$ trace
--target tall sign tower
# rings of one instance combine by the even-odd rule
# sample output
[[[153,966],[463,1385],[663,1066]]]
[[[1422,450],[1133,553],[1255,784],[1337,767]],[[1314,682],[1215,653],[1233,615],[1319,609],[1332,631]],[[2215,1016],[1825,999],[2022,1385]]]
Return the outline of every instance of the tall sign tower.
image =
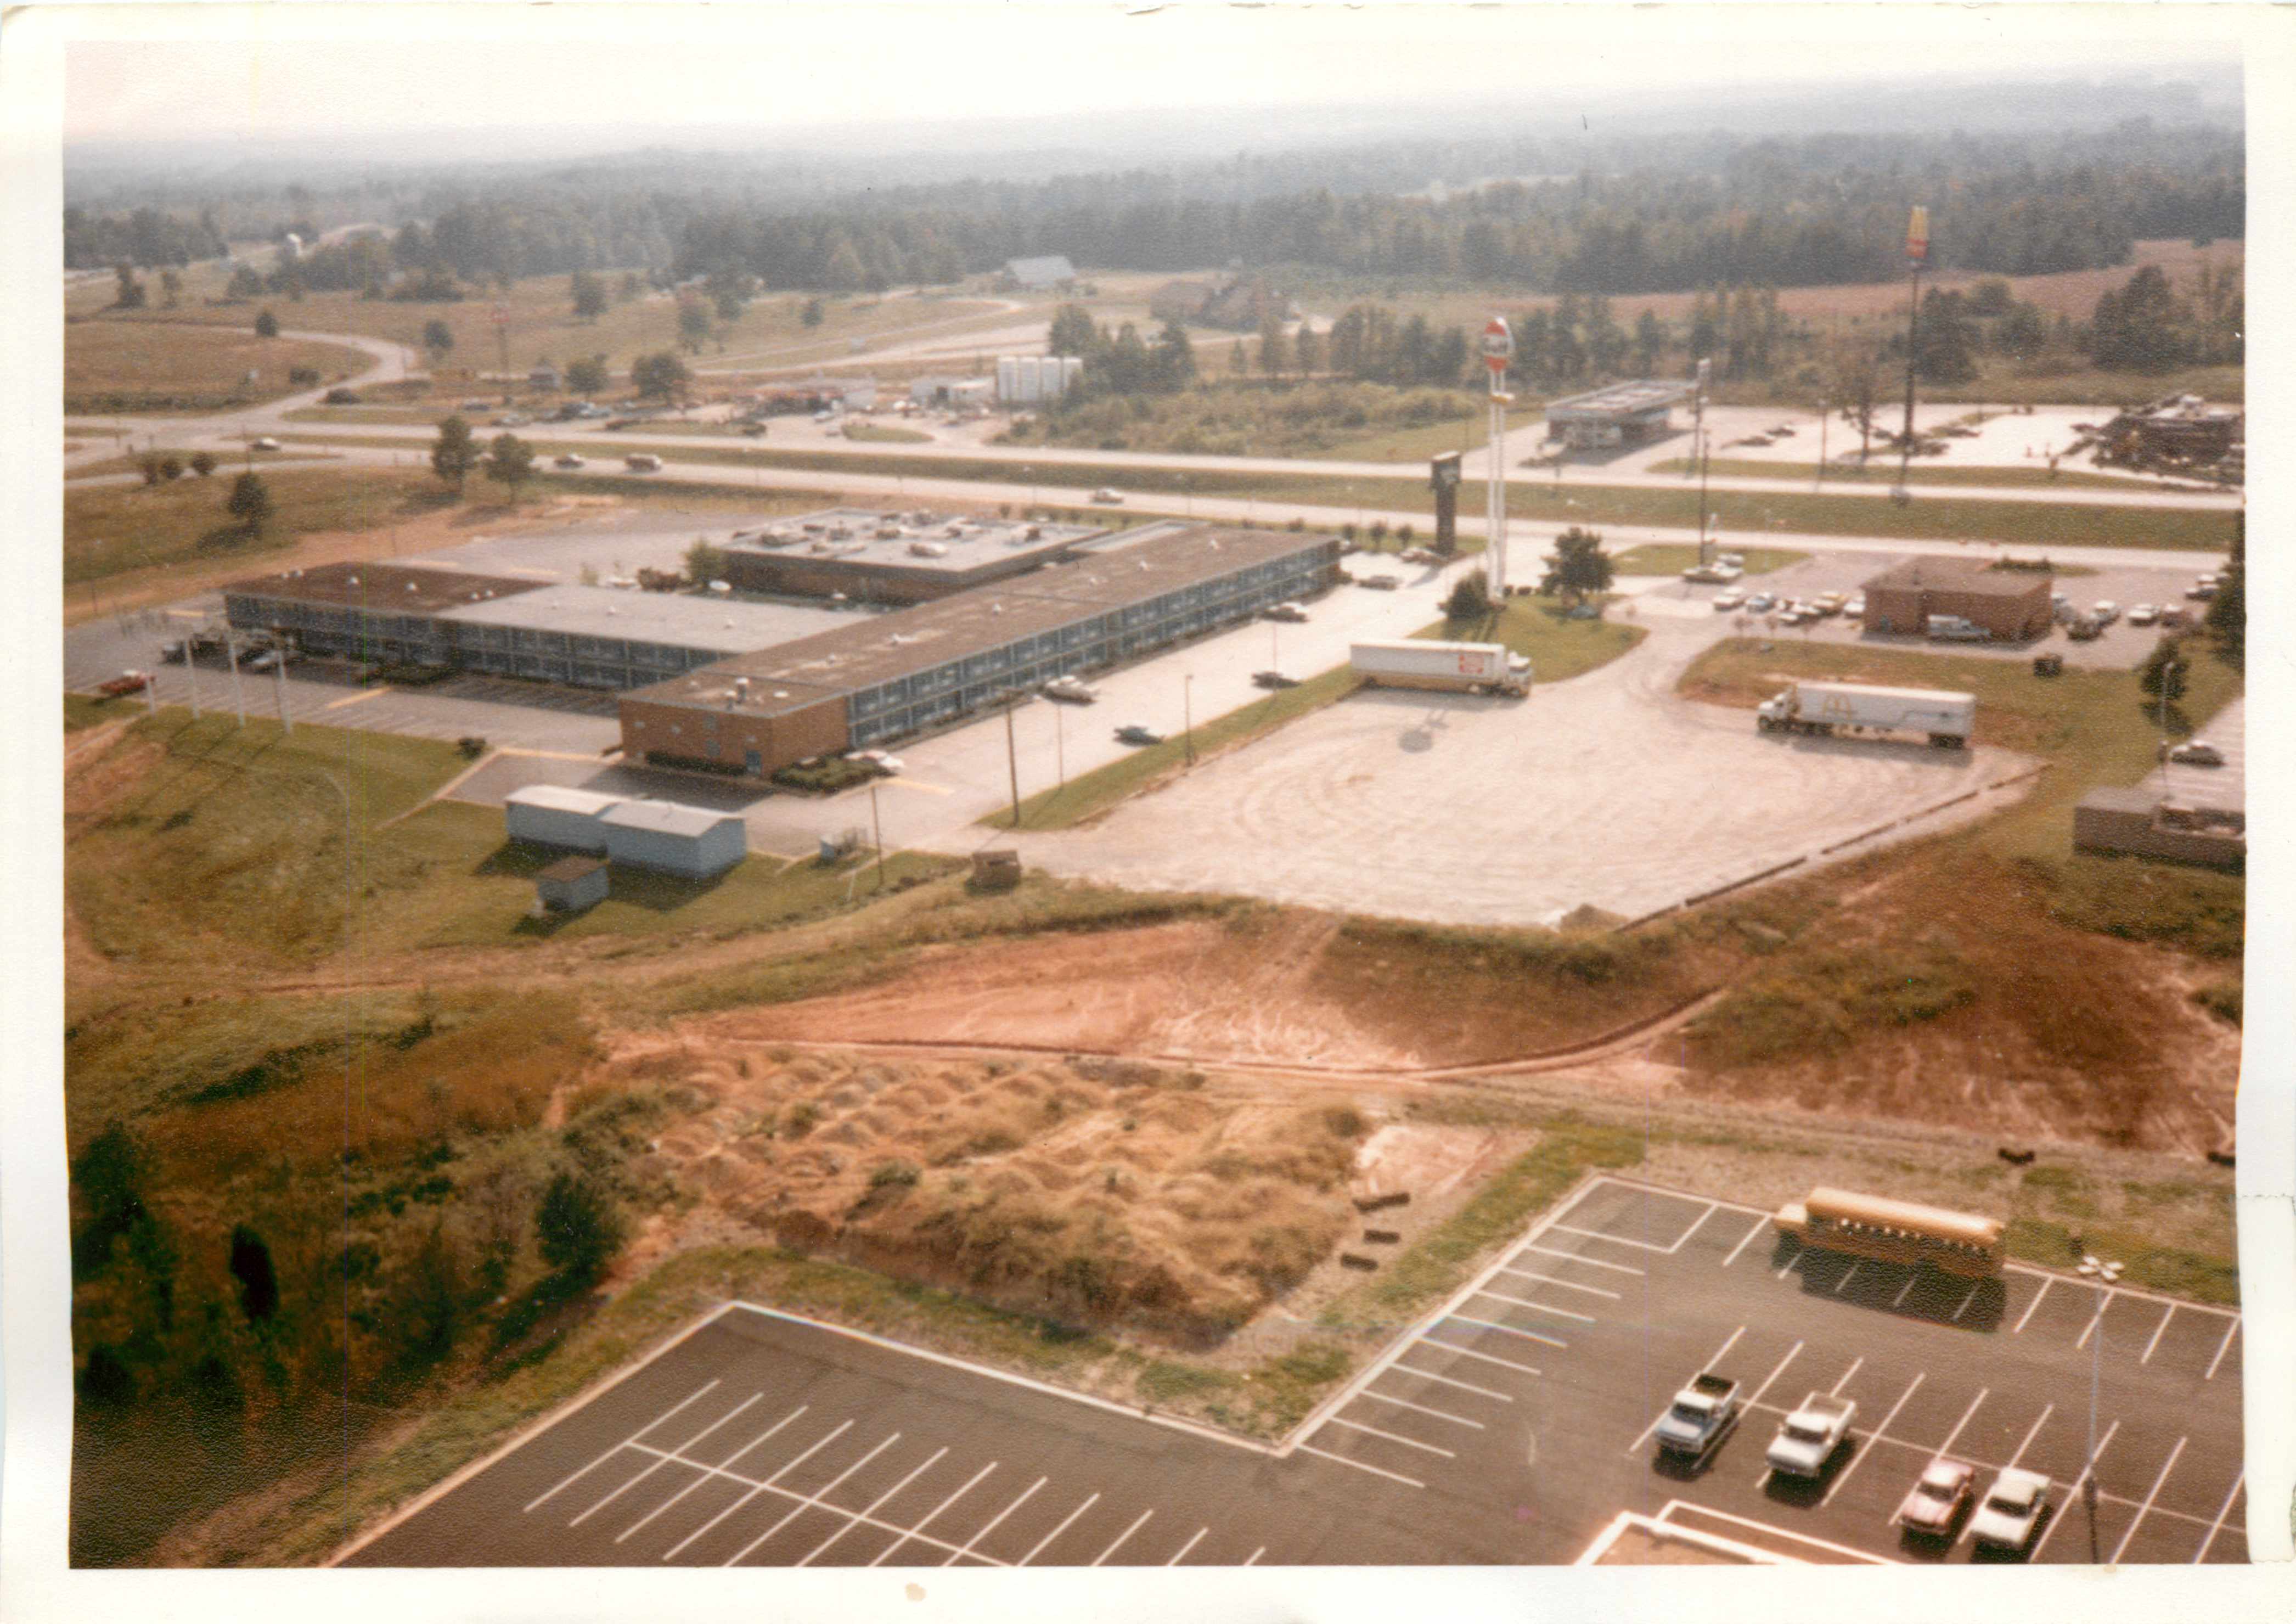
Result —
[[[1894,497],[1901,503],[1910,499],[1907,474],[1915,443],[1914,419],[1918,356],[1919,279],[1929,253],[1929,224],[1926,206],[1915,205],[1911,209],[1906,249],[1909,269],[1910,291],[1905,414],[1902,442],[1900,480]]]
[[[1505,483],[1505,410],[1513,398],[1505,390],[1505,373],[1515,348],[1511,332],[1504,318],[1494,315],[1487,324],[1480,339],[1480,349],[1488,372],[1489,390],[1488,468],[1487,477],[1487,574],[1492,600],[1503,603],[1507,594],[1507,538]]]

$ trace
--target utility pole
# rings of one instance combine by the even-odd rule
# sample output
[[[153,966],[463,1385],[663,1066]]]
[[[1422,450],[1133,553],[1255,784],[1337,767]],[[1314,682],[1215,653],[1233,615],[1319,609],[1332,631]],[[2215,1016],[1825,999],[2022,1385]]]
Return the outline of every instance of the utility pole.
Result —
[[[2083,1255],[2076,1272],[2095,1283],[2097,1289],[2097,1315],[2090,1331],[2093,1338],[2092,1386],[2082,1485],[2093,1564],[2101,1560],[2098,1546],[2097,1507],[2098,1489],[2095,1474],[2095,1432],[2101,1377],[2102,1322],[2110,1288],[2125,1267],[2120,1261],[2104,1261],[2093,1255]]]
[[[291,734],[292,726],[285,703],[284,674],[285,660],[283,649],[282,657],[274,666],[275,698],[283,733],[283,736]]]
[[[1711,357],[1701,357],[1697,368],[1697,406],[1695,417],[1699,455],[1699,543],[1698,563],[1702,568],[1710,562],[1709,520],[1709,485],[1710,440],[1704,423],[1705,401],[1710,375]]]
[[[1065,789],[1064,743],[1064,728],[1065,709],[1056,704],[1053,709],[1056,726],[1056,792]]]
[[[229,668],[239,726],[243,728],[246,721],[245,704],[242,679],[236,653],[232,625],[227,620],[225,627],[225,637],[227,664]]]
[[[1494,315],[1487,323],[1480,339],[1480,349],[1488,374],[1488,466],[1487,470],[1487,558],[1491,597],[1503,603],[1508,593],[1507,564],[1505,413],[1513,398],[1505,390],[1505,374],[1514,352],[1514,341],[1505,319]],[[1557,482],[1561,477],[1561,457],[1557,455]]]
[[[878,799],[876,780],[873,777],[869,784],[875,850],[878,890],[882,891],[885,885],[884,865],[884,847]]]
[[[1184,674],[1184,750],[1187,766],[1192,768],[1195,760],[1193,742],[1192,714],[1192,691],[1193,673]]]
[[[1016,830],[1020,827],[1021,817],[1017,773],[1017,751],[1014,738],[1013,716],[1018,701],[1018,695],[1017,692],[1008,694],[1005,708],[1005,718],[1008,745],[1008,765],[1012,801],[1012,826]]]
[[[1910,281],[1910,295],[1904,428],[1901,449],[1901,471],[1898,496],[1901,502],[1908,498],[1909,491],[1906,481],[1914,443],[1914,417],[1918,346],[1919,277],[1928,252],[1928,222],[1926,207],[1915,204],[1911,211],[1906,245]]]
[[[1826,448],[1830,414],[1830,403],[1822,398],[1819,402],[1821,438],[1821,447],[1815,485],[1822,485],[1826,459]]]

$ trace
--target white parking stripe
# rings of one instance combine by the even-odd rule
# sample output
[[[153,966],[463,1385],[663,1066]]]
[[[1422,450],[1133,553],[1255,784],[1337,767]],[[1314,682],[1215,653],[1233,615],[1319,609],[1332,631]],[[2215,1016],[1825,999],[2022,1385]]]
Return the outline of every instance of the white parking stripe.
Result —
[[[1003,1521],[1042,1488],[1049,1479],[1040,1476],[1034,1483],[956,1550],[953,1551],[939,1565],[949,1566],[961,1556],[981,1554],[975,1547],[988,1538]]]
[[[1589,1266],[1636,1275],[1644,1275],[1646,1271],[1640,1268],[1532,1244],[1522,1247],[1521,1251],[1530,1251]]]
[[[1199,1530],[1164,1565],[1168,1567],[1177,1565],[1180,1562],[1209,1531],[1208,1526]]]
[[[2026,1324],[2055,1282],[2054,1276],[2045,1277],[2041,1289],[2032,1300],[2013,1330],[2013,1334],[2021,1333]]]
[[[2240,1325],[2240,1319],[2234,1318],[2229,1326],[2216,1355],[2212,1360],[2203,1380],[2211,1380],[2229,1348],[2231,1342]]]
[[[1886,1434],[1890,1423],[1924,1379],[1926,1372],[1918,1373],[1879,1426],[1869,1434],[1869,1439]],[[1841,1485],[1863,1461],[1870,1451],[1857,1451],[1835,1476],[1820,1502],[1822,1505],[1830,1502]],[[1855,1437],[1854,1430],[1849,1435]]]
[[[1855,1374],[1857,1370],[1862,1366],[1863,1356],[1858,1356],[1829,1392],[1829,1396],[1838,1396],[1841,1389]]]
[[[1559,1349],[1567,1348],[1568,1344],[1559,1340],[1536,1333],[1461,1314],[1455,1313],[1447,1316],[1451,1320],[1503,1332]]]
[[[1855,1259],[1837,1284],[1833,1294],[1839,1296],[1862,1267],[1863,1259]]]
[[[2091,1476],[2095,1461],[2101,1458],[2117,1433],[2119,1422],[2117,1417],[2097,1444],[2093,1455],[2087,1459],[2068,1491],[2063,1509],[2068,1513],[2074,1500],[2079,1497],[2082,1486]],[[2038,1562],[2042,1551],[2055,1530],[2066,1519],[2066,1515],[2062,1513],[2051,1518],[2027,1558],[2029,1563]]]
[[[1398,1434],[1334,1416],[1328,1417],[1324,1424],[1342,1427],[1448,1458],[1456,1459],[1456,1452],[1429,1444]]]
[[[2192,1561],[2195,1565],[2204,1560],[2216,1538],[2222,1530],[2229,1515],[2234,1500],[2238,1495],[2244,1480],[2244,1469],[2235,1476],[2234,1483],[2202,1544]]]
[[[733,1566],[751,1551],[766,1543],[792,1521],[808,1510],[824,1505],[829,1493],[897,1440],[901,1435],[896,1432],[886,1439],[813,1496],[802,1497],[783,1518],[722,1566]]]
[[[1102,1497],[1096,1490],[1078,1505],[1021,1558],[1016,1566],[1025,1567],[1062,1532]]]
[[[2109,1304],[2109,1299],[2107,1302],[2101,1302],[2075,1343],[2078,1350],[2086,1349],[2089,1338],[2096,1330]]]
[[[673,1453],[663,1456],[655,1463],[656,1467],[669,1464],[674,1460],[681,1464],[699,1468],[698,1473],[689,1484],[668,1500],[659,1505],[616,1537],[615,1543],[623,1543],[663,1513],[679,1504],[689,1495],[715,1479],[718,1473],[715,1468],[701,1466],[700,1463],[689,1460],[684,1454],[684,1450],[698,1440],[698,1437]],[[726,1459],[728,1464],[760,1444],[796,1417],[794,1413],[769,1431]]]
[[[1259,1559],[1265,1553],[1267,1547],[1263,1546],[1256,1548],[1242,1565],[1248,1567],[1256,1565]]]
[[[1616,1300],[1621,1297],[1620,1292],[1567,1281],[1526,1270],[1502,1266],[1501,1272],[1567,1289],[1601,1296]]]
[[[1597,1238],[1661,1254],[1670,1254],[1672,1248],[1610,1234],[1603,1231],[1584,1228],[1555,1222],[1547,1226],[1549,1230],[1558,1230],[1591,1238]]]
[[[842,1423],[830,1433],[774,1473],[772,1477],[756,1484],[743,1496],[718,1518],[713,1518],[712,1521],[664,1554],[662,1560],[667,1562],[723,1518],[757,1495],[773,1488],[782,1477],[832,1441],[851,1427],[853,1423],[849,1419]],[[720,1566],[732,1566],[763,1541],[764,1537],[760,1537],[759,1540],[754,1541]],[[776,1523],[775,1530],[768,1530],[768,1534],[776,1530],[780,1525]]]
[[[661,1423],[668,1421],[720,1384],[718,1380],[713,1379],[673,1408],[649,1421],[622,1441],[607,1449],[584,1466],[570,1473],[522,1507],[523,1512],[529,1513]]]
[[[2140,1359],[2140,1366],[2148,1363],[2176,1310],[2177,1305],[2171,1302],[2159,1323]]]
[[[1789,1256],[1785,1263],[1775,1271],[1775,1277],[1782,1281],[1792,1272],[1808,1250],[1800,1242],[1793,1240],[1794,1250]]]
[[[922,1520],[912,1525],[898,1538],[867,1565],[873,1567],[878,1565],[912,1537],[921,1537],[924,1528],[996,1468],[1000,1463],[992,1461],[950,1495]]]
[[[1988,1395],[1989,1389],[1981,1388],[1946,1439],[1936,1450],[1937,1458],[1944,1458],[1950,1454],[1953,1444],[1980,1406]]]
[[[1477,1430],[1484,1430],[1484,1423],[1427,1407],[1393,1398],[1367,1389],[1357,1397],[1375,1400],[1446,1420]]]
[[[1901,1306],[1906,1297],[1920,1276],[1918,1270],[1909,1270],[1906,1280],[1892,1301],[1892,1309]]]
[[[611,1501],[644,1480],[670,1462],[672,1456],[662,1456],[644,1470],[596,1501],[568,1522],[569,1529],[577,1526]],[[751,1398],[675,1448],[673,1455],[679,1455],[761,1400],[762,1394],[753,1394]],[[689,1486],[686,1493],[707,1480],[706,1474]],[[794,1414],[784,1420],[794,1419]]]
[[[1152,1516],[1152,1508],[1144,1512],[1088,1565],[1095,1568],[1101,1565],[1144,1524]]]
[[[1494,1356],[1436,1340],[1430,1336],[1422,1337],[1422,1344],[1466,1357],[1477,1358],[1533,1376],[1542,1375],[1541,1370]]]
[[[1672,1245],[1665,1249],[1669,1254],[1678,1252],[1682,1246],[1697,1232],[1718,1208],[1718,1204],[1710,1202],[1703,1211]]]
[[[1952,1316],[1955,1323],[1958,1323],[1976,1295],[1982,1281],[1972,1281],[1968,1292]]]
[[[2046,1404],[2008,1463],[2011,1467],[2017,1466],[2023,1454],[2042,1426],[2054,1412],[2054,1403]]]
[[[1671,1400],[1623,1452],[1629,1456],[1636,1455],[1663,1420],[1671,1408]],[[1700,1367],[1702,1372],[1714,1370],[1742,1333],[1746,1326],[1742,1325],[1731,1333],[1720,1349]]]
[[[2118,1565],[2121,1557],[2133,1539],[2138,1527],[2152,1509],[2153,1503],[2188,1440],[2185,1437],[2180,1437],[2154,1481],[2144,1500],[2125,1531],[2111,1559],[2112,1564]]]
[[[1513,1402],[1513,1396],[1498,1391],[1398,1363],[1390,1368],[1417,1376],[1423,1379],[1457,1388],[1503,1402]]]
[[[1569,1310],[1564,1310],[1534,1301],[1508,1295],[1484,1288],[1477,1291],[1473,1294],[1588,1324],[1595,1323],[1594,1316]]]
[[[1725,1259],[1721,1267],[1726,1267],[1735,1261],[1740,1253],[1768,1226],[1770,1221],[1767,1215],[1758,1218]]]
[[[795,1565],[801,1567],[807,1565],[855,1527],[873,1517],[879,1509],[948,1453],[948,1448],[944,1446],[830,1536]]]
[[[1295,1446],[1297,1451],[1351,1466],[1357,1470],[1400,1482],[1415,1489],[1425,1489],[1424,1483],[1396,1472],[1355,1461],[1346,1456],[1317,1449],[1309,1444],[1302,1443]]]
[[[1798,1340],[1747,1402],[1749,1406],[1758,1402],[1783,1371],[1800,1352],[1805,1344]]]

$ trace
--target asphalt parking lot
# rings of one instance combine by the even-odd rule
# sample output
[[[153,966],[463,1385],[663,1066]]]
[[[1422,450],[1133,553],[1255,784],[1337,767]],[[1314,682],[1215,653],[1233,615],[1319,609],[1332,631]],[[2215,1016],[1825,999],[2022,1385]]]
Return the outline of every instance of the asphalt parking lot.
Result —
[[[1753,1210],[1603,1177],[1589,1180],[1441,1309],[1417,1325],[1276,1449],[1250,1446],[882,1341],[741,1306],[729,1307],[588,1401],[577,1404],[347,1554],[351,1565],[1179,1565],[1569,1562],[1619,1510],[1643,1511],[1809,1562],[1972,1561],[1966,1532],[1936,1548],[1900,1542],[1888,1518],[1923,1464],[1941,1452],[1990,1471],[2014,1464],[2047,1472],[2055,1487],[2031,1560],[2087,1562],[2092,1534],[2080,1498],[2090,1360],[2101,1360],[2095,1557],[2131,1564],[2245,1562],[2239,1316],[2117,1287],[2102,1298],[2083,1282],[2018,1266],[1985,1285],[1801,1251]],[[1706,1367],[1738,1377],[1751,1400],[1745,1419],[1698,1470],[1658,1464],[1649,1435],[1676,1386]],[[1856,1398],[1857,1423],[1820,1481],[1789,1487],[1761,1466],[1775,1422],[1811,1390]]]

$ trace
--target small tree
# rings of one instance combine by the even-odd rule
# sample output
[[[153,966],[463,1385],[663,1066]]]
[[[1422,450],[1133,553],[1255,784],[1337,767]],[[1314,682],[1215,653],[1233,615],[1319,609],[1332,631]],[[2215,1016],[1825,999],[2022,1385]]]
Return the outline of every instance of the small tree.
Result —
[[[273,498],[261,477],[250,470],[237,477],[226,504],[227,511],[241,521],[250,537],[259,537],[266,524],[275,511]]]
[[[817,297],[807,299],[800,310],[800,321],[805,327],[813,328],[822,324],[825,312],[823,300]]]
[[[455,338],[452,329],[443,319],[432,319],[426,324],[422,334],[422,345],[429,353],[434,367],[441,364],[455,346]]]
[[[486,472],[489,479],[504,486],[514,503],[523,483],[533,476],[534,449],[513,434],[506,432],[496,437],[491,443],[487,459]]]
[[[155,454],[148,454],[138,460],[137,468],[146,487],[155,487],[162,481],[162,459]]]
[[[203,450],[193,453],[190,459],[190,467],[194,473],[202,478],[210,477],[217,466],[217,460],[211,453]]]
[[[631,375],[632,385],[641,398],[666,400],[682,390],[689,380],[690,374],[683,361],[673,352],[664,351],[639,357],[632,365]]]
[[[258,337],[266,340],[276,339],[280,330],[276,316],[266,308],[258,313],[253,330]]]
[[[2167,708],[2181,699],[2186,692],[2189,662],[2183,653],[2181,638],[2164,635],[2138,668],[2141,691],[2165,714]]]
[[[643,291],[644,283],[636,271],[627,271],[623,274],[619,285],[619,298],[625,302],[638,298]]]
[[[2206,612],[2205,622],[2224,657],[2236,663],[2244,660],[2245,611],[2244,591],[2244,513],[2234,513],[2234,535],[2227,565],[2221,574],[2220,585]]]
[[[608,303],[607,291],[601,278],[588,271],[575,271],[570,276],[570,291],[574,316],[578,320],[594,321],[605,313]]]
[[[163,308],[176,308],[180,301],[182,284],[180,274],[174,267],[164,267],[160,273]]]
[[[227,297],[236,300],[243,300],[260,296],[263,291],[262,276],[250,266],[242,265],[234,269],[227,285]]]
[[[1442,611],[1447,619],[1457,623],[1478,622],[1489,614],[1493,607],[1487,572],[1476,569],[1459,578],[1444,602]]]
[[[1542,595],[1558,595],[1574,605],[1610,588],[1613,579],[1612,560],[1603,550],[1600,533],[1573,526],[1558,537],[1554,552],[1548,559],[1546,571],[1538,589]]]
[[[143,308],[146,303],[146,292],[144,285],[135,276],[132,265],[123,262],[114,267],[117,284],[115,307],[123,309]]]
[[[469,423],[459,415],[451,415],[439,423],[439,435],[430,455],[430,464],[436,475],[460,493],[469,472],[478,464],[479,454]]]
[[[710,337],[709,310],[699,299],[685,298],[679,300],[678,323],[680,340],[687,349],[698,352]]]
[[[602,354],[591,357],[576,359],[569,363],[564,373],[565,386],[570,392],[583,395],[592,395],[603,392],[610,385],[605,357]]]
[[[588,1177],[562,1171],[551,1181],[537,1210],[536,1225],[540,1254],[567,1284],[584,1285],[596,1280],[619,1251],[624,1237],[623,1224],[611,1195]]]
[[[180,479],[185,472],[185,466],[182,459],[174,454],[167,454],[161,457],[160,470],[162,479],[168,481],[173,481]]]
[[[702,539],[697,539],[686,551],[684,556],[685,570],[689,579],[698,585],[723,578],[726,556],[723,550]]]

